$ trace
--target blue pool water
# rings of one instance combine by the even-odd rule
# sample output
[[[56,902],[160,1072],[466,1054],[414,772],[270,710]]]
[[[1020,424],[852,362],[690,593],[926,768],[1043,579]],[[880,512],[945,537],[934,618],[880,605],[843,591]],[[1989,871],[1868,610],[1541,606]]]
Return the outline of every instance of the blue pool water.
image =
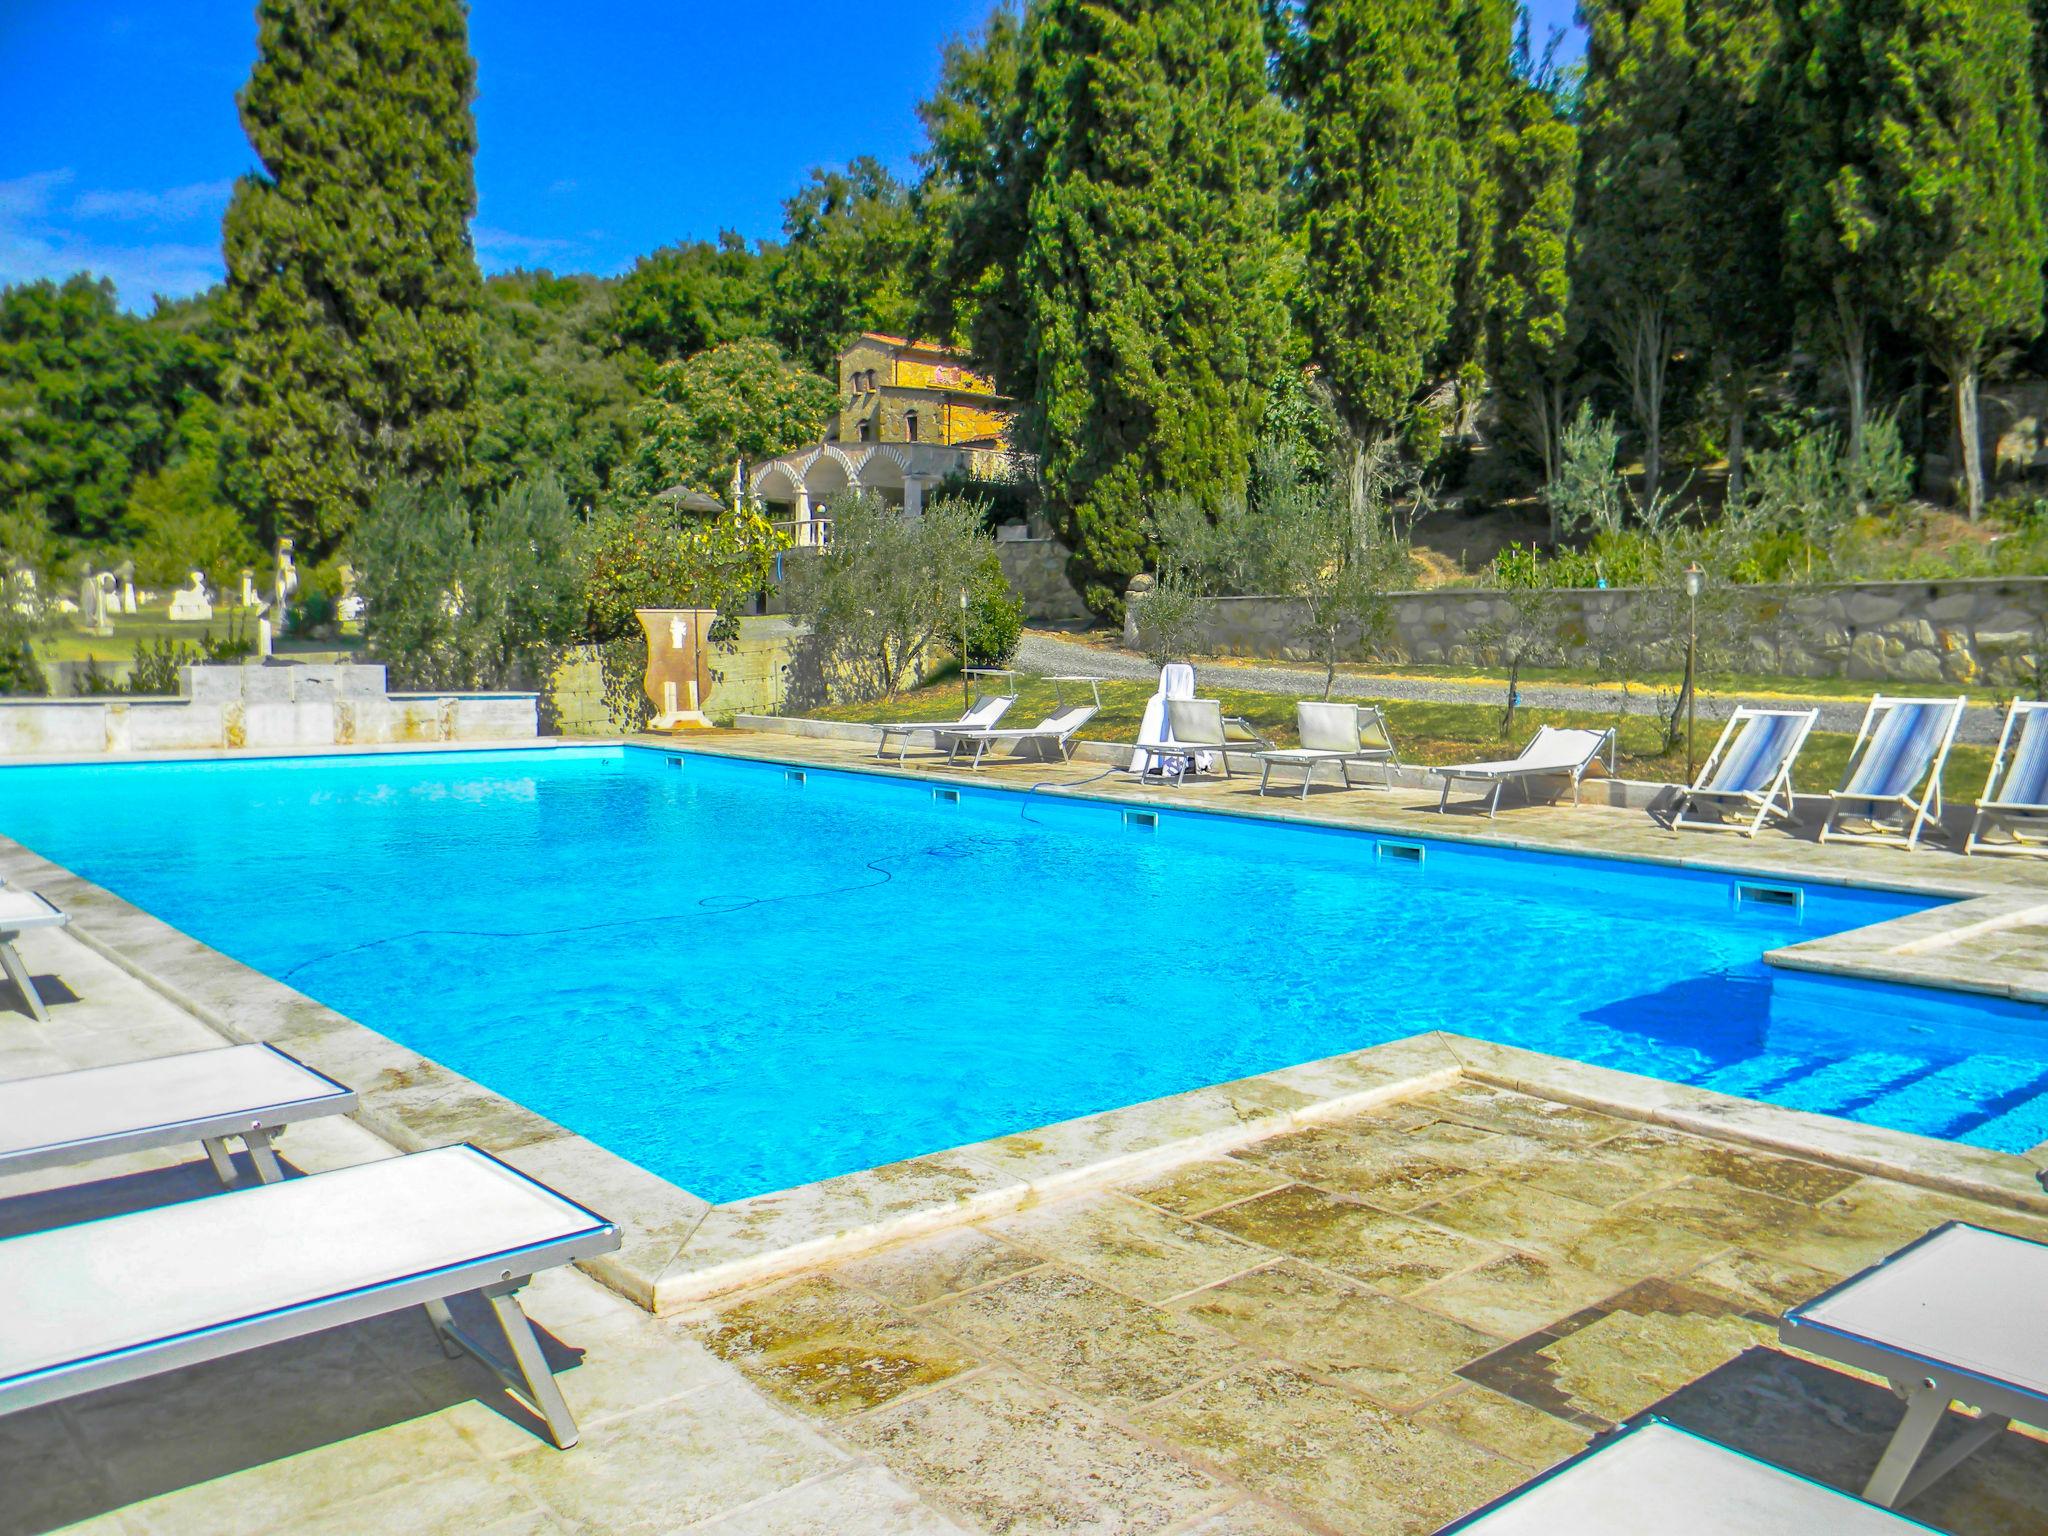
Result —
[[[230,954],[710,1199],[725,1200],[1439,1028],[1878,1124],[2017,1151],[2048,1139],[2048,1010],[1952,994],[1772,973],[1759,956],[1777,945],[1894,917],[1926,903],[1894,895],[1808,886],[1800,909],[1736,904],[1729,877],[1423,841],[1419,865],[1370,835],[1167,811],[1152,825],[1111,805],[964,786],[950,801],[924,783],[619,748],[0,770],[0,830]]]

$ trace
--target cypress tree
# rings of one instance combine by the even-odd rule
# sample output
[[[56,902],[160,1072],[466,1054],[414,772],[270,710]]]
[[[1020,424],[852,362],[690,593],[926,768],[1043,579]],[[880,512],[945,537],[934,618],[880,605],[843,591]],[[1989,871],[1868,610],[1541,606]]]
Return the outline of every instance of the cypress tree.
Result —
[[[1589,29],[1581,135],[1581,177],[1574,291],[1611,353],[1643,445],[1643,504],[1652,505],[1660,486],[1666,376],[1691,304],[1690,232],[1681,140],[1691,65],[1681,0],[1585,0],[1580,9]]]
[[[1742,501],[1745,436],[1750,401],[1762,372],[1779,357],[1789,339],[1790,309],[1783,283],[1783,209],[1777,186],[1775,73],[1780,37],[1775,0],[1689,0],[1687,31],[1692,71],[1679,143],[1685,172],[1696,338],[1706,350],[1720,406],[1727,417],[1728,505]]]
[[[1889,212],[1885,242],[1892,250],[1895,324],[1921,344],[1952,385],[1964,504],[1973,521],[1981,515],[1984,492],[1977,385],[1991,346],[2009,339],[2031,340],[2041,329],[2045,253],[2041,127],[2030,70],[2030,24],[2023,0],[1896,0],[1886,7],[1882,46],[1888,67],[1880,81],[1871,168],[1878,201]]]
[[[234,323],[238,403],[278,533],[294,534],[313,555],[334,548],[384,477],[434,478],[463,467],[476,429],[481,285],[467,225],[474,212],[474,73],[462,0],[259,0],[258,59],[239,100],[242,121],[262,169],[240,179],[224,222],[229,304]]]
[[[1497,252],[1505,155],[1511,153],[1509,118],[1520,86],[1510,66],[1517,50],[1516,0],[1458,0],[1451,10],[1449,30],[1456,70],[1454,93],[1460,152],[1458,257],[1453,275],[1453,300],[1448,332],[1432,371],[1457,383],[1459,402],[1458,431],[1468,433],[1483,390],[1494,259]]]
[[[1310,341],[1354,441],[1354,471],[1361,464],[1364,444],[1406,418],[1430,360],[1447,333],[1454,295],[1462,167],[1457,135],[1454,53],[1437,7],[1422,0],[1309,0],[1302,14],[1301,70],[1304,221],[1307,245],[1304,310]]]
[[[1117,614],[1125,582],[1143,566],[1147,498],[1170,491],[1211,505],[1243,491],[1264,394],[1278,351],[1282,319],[1278,299],[1281,114],[1269,93],[1257,0],[1042,0],[1026,14],[1019,81],[1021,136],[1031,147],[1032,180],[1018,278],[1022,354],[998,377],[1026,402],[1018,425],[1024,445],[1037,452],[1047,500],[1065,524],[1083,596],[1097,613]]]

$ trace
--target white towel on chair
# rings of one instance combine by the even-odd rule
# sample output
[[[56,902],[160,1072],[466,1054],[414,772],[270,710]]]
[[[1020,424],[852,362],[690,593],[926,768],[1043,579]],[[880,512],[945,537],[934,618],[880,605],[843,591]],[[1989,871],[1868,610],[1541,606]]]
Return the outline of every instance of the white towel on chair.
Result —
[[[1148,746],[1169,745],[1174,741],[1167,715],[1166,702],[1173,699],[1189,700],[1195,697],[1195,669],[1187,663],[1168,663],[1162,667],[1157,691],[1147,702],[1137,738],[1139,744],[1130,763],[1130,771],[1143,774],[1156,754],[1148,751]],[[1205,761],[1198,764],[1198,768],[1207,768]]]

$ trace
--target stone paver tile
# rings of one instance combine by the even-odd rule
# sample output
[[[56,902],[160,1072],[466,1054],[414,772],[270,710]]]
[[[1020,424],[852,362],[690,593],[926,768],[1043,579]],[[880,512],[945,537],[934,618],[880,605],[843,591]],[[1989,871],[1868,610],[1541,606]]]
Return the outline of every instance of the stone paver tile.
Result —
[[[161,1503],[143,1507],[153,1530],[160,1532],[188,1531],[213,1536],[222,1531],[289,1530],[296,1536],[359,1536],[366,1532],[404,1532],[408,1536],[539,1536],[568,1529],[511,1479],[495,1469],[478,1466],[413,1480],[355,1501],[311,1511],[291,1510],[274,1526],[260,1519],[230,1491],[210,1511],[211,1519],[185,1524],[174,1521],[175,1503]]]
[[[1307,1528],[1267,1506],[1247,1500],[1174,1531],[1173,1536],[1309,1536]]]
[[[1979,1451],[1966,1463],[1914,1500],[1901,1512],[1958,1536],[1997,1536],[2042,1528],[2048,1505],[2048,1445],[2037,1439],[2007,1432]]]
[[[1767,1326],[1738,1315],[1617,1310],[1547,1346],[1544,1351],[1553,1364],[1558,1388],[1582,1410],[1619,1423],[1647,1409],[1695,1379],[1707,1375],[1747,1349],[1774,1341],[1775,1335]]]
[[[1407,1103],[1434,1108],[1446,1117],[1465,1120],[1496,1130],[1584,1146],[1614,1136],[1633,1123],[1591,1110],[1466,1079],[1451,1086],[1418,1096]]]
[[[1239,1151],[1238,1158],[1283,1172],[1300,1182],[1359,1197],[1392,1210],[1404,1211],[1490,1178],[1468,1148],[1436,1147],[1408,1135],[1379,1137],[1355,1135],[1334,1128],[1316,1127],[1267,1140]]]
[[[936,1307],[927,1314],[935,1323],[965,1336],[975,1344],[1019,1359],[1026,1370],[1091,1401],[1120,1406],[1138,1405],[1234,1368],[1241,1352],[1209,1330],[1193,1327],[1176,1313],[1139,1302],[1073,1272],[1046,1265],[985,1290]]]
[[[845,1472],[805,1484],[692,1529],[703,1536],[965,1536],[965,1528],[932,1509],[916,1493],[883,1467],[856,1465]]]
[[[1392,1408],[1409,1407],[1455,1384],[1455,1369],[1492,1351],[1500,1341],[1464,1325],[1296,1261],[1287,1260],[1183,1299],[1178,1305],[1187,1314],[1257,1349],[1338,1381]]]
[[[59,1407],[43,1407],[0,1417],[0,1501],[0,1534],[18,1536],[51,1530],[109,1511],[127,1501],[113,1492],[97,1467],[75,1443]]]
[[[988,1230],[1027,1249],[1062,1262],[1142,1301],[1159,1301],[1206,1286],[1269,1260],[1270,1254],[1199,1224],[1182,1220],[1115,1194],[1076,1197],[988,1223]]]
[[[1947,1220],[1960,1220],[2039,1241],[2048,1241],[2048,1219],[1978,1202],[1934,1190],[1877,1178],[1864,1178],[1817,1206],[1832,1227],[1854,1231],[1888,1243],[1886,1251],[1911,1241]]]
[[[1638,1280],[1657,1275],[1671,1276],[1683,1273],[1729,1246],[1723,1241],[1616,1210],[1583,1231],[1562,1247],[1562,1258],[1580,1268],[1620,1280]]]
[[[1270,1249],[1324,1265],[1394,1294],[1402,1294],[1500,1254],[1498,1246],[1304,1185],[1296,1184],[1204,1216],[1203,1223]]]
[[[1275,1189],[1286,1182],[1285,1176],[1250,1164],[1226,1159],[1195,1162],[1138,1183],[1121,1186],[1124,1193],[1182,1217],[1197,1217],[1216,1208]]]
[[[1642,1166],[1654,1166],[1672,1176],[1707,1176],[1759,1192],[1815,1205],[1856,1181],[1858,1174],[1828,1165],[1648,1127],[1638,1127],[1600,1144],[1599,1151]]]
[[[1376,1536],[1418,1536],[1487,1501],[1524,1479],[1524,1469],[1285,1366],[1266,1362],[1143,1410],[1141,1426],[1220,1466],[1252,1490],[1332,1529]]]
[[[545,1445],[494,1466],[506,1469],[547,1508],[567,1520],[612,1536],[653,1536],[717,1516],[845,1465],[845,1458],[813,1430],[779,1412],[741,1382],[730,1381],[654,1409],[618,1418],[565,1454]]]
[[[1533,1472],[1544,1470],[1585,1448],[1590,1433],[1503,1395],[1478,1386],[1470,1386],[1423,1407],[1411,1416],[1416,1422],[1469,1441],[1516,1462]]]
[[[1613,1293],[1621,1283],[1610,1277],[1597,1275],[1550,1256],[1510,1250],[1476,1268],[1434,1284],[1418,1294],[1415,1299],[1470,1326],[1510,1339],[1543,1328]]]
[[[1508,1174],[1509,1180],[1586,1204],[1605,1208],[1676,1181],[1679,1173],[1658,1163],[1602,1154],[1600,1150],[1573,1146],[1559,1147]]]
[[[915,1308],[1012,1276],[1042,1261],[974,1228],[960,1228],[844,1263],[832,1271],[837,1278],[878,1293],[900,1306]]]
[[[974,1367],[978,1362],[942,1337],[904,1319],[885,1304],[822,1275],[812,1275],[778,1289],[745,1298],[723,1308],[699,1326],[706,1346],[781,1400],[814,1413],[832,1416],[859,1412]]]
[[[994,1369],[851,1421],[845,1431],[858,1446],[922,1490],[933,1503],[985,1531],[1014,1536],[1092,1533],[1096,1536],[1133,1536],[1162,1530],[1221,1503],[1226,1491],[1214,1479],[1007,1370]]]
[[[1657,1222],[1727,1242],[1738,1242],[1754,1235],[1782,1234],[1799,1229],[1811,1221],[1812,1208],[1709,1177],[1693,1177],[1633,1199],[1617,1208],[1617,1213]]]
[[[1749,1307],[1768,1314],[1777,1314],[1812,1299],[1844,1278],[1840,1273],[1816,1268],[1786,1258],[1738,1249],[1722,1255],[1686,1275],[1686,1285],[1721,1292]]]
[[[1493,1242],[1534,1252],[1561,1254],[1566,1246],[1605,1217],[1602,1208],[1514,1181],[1493,1181],[1449,1195],[1417,1213],[1423,1219]]]

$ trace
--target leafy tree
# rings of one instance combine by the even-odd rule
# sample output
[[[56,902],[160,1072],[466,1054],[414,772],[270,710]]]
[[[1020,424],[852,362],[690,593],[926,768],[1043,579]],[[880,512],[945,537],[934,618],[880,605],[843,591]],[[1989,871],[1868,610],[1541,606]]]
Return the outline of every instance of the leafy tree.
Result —
[[[1009,582],[996,549],[992,546],[985,549],[973,573],[965,625],[963,665],[970,667],[1004,667],[1013,659],[1020,643],[1025,613],[1022,599]]]
[[[917,108],[928,142],[918,158],[922,173],[913,194],[919,245],[911,266],[918,285],[916,328],[965,346],[1011,381],[1021,372],[1028,329],[1017,258],[1024,245],[1031,191],[1041,160],[1024,131],[1019,80],[1023,60],[1022,29],[1014,6],[999,2],[978,34],[949,40],[943,49],[938,90]]]
[[[1526,24],[1517,38],[1516,78],[1507,112],[1500,160],[1502,189],[1498,228],[1499,248],[1493,263],[1491,328],[1496,355],[1494,373],[1511,416],[1537,448],[1546,485],[1557,476],[1575,353],[1570,313],[1570,246],[1574,217],[1579,138],[1548,70],[1531,61]],[[1560,532],[1553,517],[1552,538]]]
[[[1453,92],[1460,150],[1459,219],[1449,327],[1431,372],[1454,382],[1458,391],[1458,434],[1468,435],[1484,389],[1488,323],[1492,317],[1493,266],[1498,254],[1505,156],[1514,151],[1509,118],[1520,86],[1514,72],[1519,6],[1512,0],[1458,0],[1450,7],[1448,29],[1457,72]]]
[[[259,0],[257,61],[239,100],[243,124],[263,169],[240,179],[224,222],[229,304],[236,326],[237,399],[278,532],[293,535],[307,554],[323,554],[344,537],[380,479],[432,478],[463,469],[476,428],[480,283],[467,227],[475,212],[473,79],[463,0],[391,0],[371,6]]]
[[[588,507],[601,498],[630,459],[635,442],[641,363],[606,351],[603,341],[613,317],[605,285],[596,279],[519,271],[492,277],[486,284],[482,312],[483,361],[478,383],[478,432],[471,452],[478,477],[487,488],[502,489],[553,472],[574,504]]]
[[[1580,187],[1574,295],[1611,351],[1643,448],[1642,500],[1653,504],[1660,493],[1667,372],[1692,306],[1690,240],[1681,138],[1692,68],[1682,0],[1587,0],[1580,8],[1589,30],[1581,135]]]
[[[639,258],[613,290],[611,333],[617,346],[635,348],[658,361],[677,360],[736,339],[768,335],[773,287],[782,256],[779,248],[763,242],[750,249],[737,233],[722,230],[716,242],[695,241],[663,248]]]
[[[678,484],[722,495],[729,494],[736,463],[750,464],[819,438],[838,401],[833,383],[789,361],[771,341],[749,338],[724,344],[680,362],[662,364],[638,416],[638,445],[624,484],[630,493],[647,496]]]
[[[1707,352],[1717,395],[1727,422],[1728,503],[1739,504],[1743,497],[1746,429],[1752,400],[1766,370],[1781,356],[1789,340],[1791,314],[1783,281],[1783,206],[1777,186],[1777,87],[1774,71],[1780,45],[1777,0],[1689,0],[1686,26],[1692,70],[1678,143],[1684,167],[1695,335]]]
[[[1566,613],[1564,600],[1544,582],[1534,553],[1512,544],[1498,555],[1488,573],[1489,584],[1500,592],[1491,617],[1467,636],[1473,649],[1506,671],[1506,690],[1498,729],[1502,739],[1512,740],[1521,703],[1519,680],[1525,667],[1561,664],[1564,659],[1563,630]]]
[[[540,684],[551,650],[579,634],[584,614],[580,525],[558,483],[551,479],[501,492],[473,514],[459,483],[450,476],[425,487],[399,479],[380,484],[351,536],[350,552],[365,605],[364,633],[369,656],[385,664],[396,687],[415,690],[532,687]]]
[[[1456,60],[1439,8],[1419,0],[1307,0],[1302,13],[1302,174],[1307,253],[1303,306],[1310,344],[1354,440],[1354,471],[1362,474],[1365,445],[1405,421],[1430,358],[1446,336],[1455,294],[1463,164],[1458,138]]]
[[[0,503],[26,514],[60,538],[106,542],[119,538],[133,481],[164,468],[174,448],[176,423],[181,410],[217,386],[218,359],[201,340],[117,310],[112,283],[80,274],[60,284],[46,280],[0,289]]]
[[[1048,504],[1065,526],[1077,583],[1095,612],[1119,613],[1123,587],[1146,557],[1142,510],[1147,498],[1174,489],[1212,502],[1240,488],[1280,341],[1278,196],[1284,121],[1270,94],[1255,0],[1043,0],[1025,15],[1020,83],[1022,139],[1031,146],[1033,179],[1017,283],[1023,334],[1015,356],[994,359],[1000,380],[1024,401],[1018,436],[1038,457]]]
[[[1983,474],[1977,385],[1991,347],[2012,338],[2030,340],[2042,330],[2042,264],[2048,248],[2042,205],[2048,189],[2042,158],[2041,125],[2029,68],[2029,19],[2022,0],[1891,0],[1884,7],[1887,72],[1878,83],[1878,129],[1871,159],[1874,200],[1887,212],[1884,242],[1894,249],[1896,323],[1923,346],[1952,384],[1965,506],[1972,521],[1983,513]]]
[[[634,611],[641,608],[705,608],[717,610],[727,630],[755,595],[771,590],[777,555],[791,546],[791,537],[755,512],[741,511],[714,518],[690,517],[679,524],[667,514],[643,507],[604,514],[592,529],[584,595],[590,636],[599,642],[640,635]]]
[[[771,296],[772,334],[795,356],[818,370],[830,370],[839,351],[857,335],[871,331],[900,335],[911,326],[914,303],[909,265],[917,239],[909,192],[878,160],[863,156],[842,171],[813,170],[808,184],[784,204],[784,245]]]
[[[959,636],[959,593],[974,590],[994,545],[983,529],[983,509],[976,503],[938,497],[915,519],[861,494],[844,494],[828,504],[834,532],[830,545],[788,562],[784,590],[790,613],[807,625],[831,672],[843,677],[856,698],[896,697],[938,649]]]
[[[1545,487],[1554,530],[1560,533],[1614,534],[1621,530],[1625,515],[1621,484],[1614,471],[1621,438],[1610,417],[1596,415],[1588,401],[1563,433],[1557,472]]]

